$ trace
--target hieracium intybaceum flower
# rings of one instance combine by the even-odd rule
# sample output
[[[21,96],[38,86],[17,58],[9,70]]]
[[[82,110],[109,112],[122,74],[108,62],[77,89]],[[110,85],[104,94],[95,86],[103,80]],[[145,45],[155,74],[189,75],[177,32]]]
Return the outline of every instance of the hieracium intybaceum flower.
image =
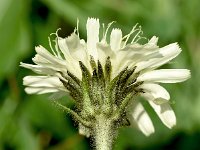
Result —
[[[92,137],[96,149],[107,150],[112,148],[113,141],[117,135],[117,129],[124,126],[128,126],[134,124],[147,136],[154,132],[154,126],[148,114],[142,104],[138,96],[144,97],[157,114],[160,119],[168,128],[172,128],[176,123],[176,118],[174,112],[170,106],[170,96],[166,89],[158,83],[174,83],[186,81],[190,76],[190,71],[186,69],[157,69],[161,66],[167,63],[176,57],[182,51],[176,42],[160,48],[157,45],[158,38],[154,36],[145,44],[139,44],[138,41],[140,38],[141,29],[134,26],[129,34],[123,36],[121,30],[117,28],[110,29],[111,24],[105,29],[104,24],[102,25],[103,31],[101,36],[99,19],[92,18],[88,18],[86,26],[87,32],[87,40],[81,39],[79,36],[78,26],[75,30],[68,38],[60,38],[56,32],[55,45],[53,48],[50,40],[50,48],[52,52],[50,52],[41,46],[36,47],[36,54],[33,61],[36,65],[21,63],[21,66],[32,70],[39,75],[31,76],[26,76],[23,80],[23,84],[26,86],[25,91],[29,94],[38,94],[51,93],[63,95],[70,95],[74,101],[75,105],[75,110],[71,109],[55,100],[55,104],[71,114],[75,120],[79,125],[79,133],[88,137]],[[110,35],[107,34],[111,31]]]

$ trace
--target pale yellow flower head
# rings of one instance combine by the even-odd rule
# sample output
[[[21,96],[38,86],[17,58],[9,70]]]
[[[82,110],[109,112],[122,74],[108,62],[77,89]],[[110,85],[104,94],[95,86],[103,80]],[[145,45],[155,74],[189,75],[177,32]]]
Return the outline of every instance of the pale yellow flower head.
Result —
[[[26,76],[24,79],[25,91],[29,94],[60,93],[71,93],[73,92],[66,88],[70,82],[68,76],[74,80],[72,76],[75,76],[77,80],[83,81],[84,68],[86,68],[91,76],[91,82],[95,79],[96,74],[103,73],[105,80],[105,88],[118,76],[124,73],[129,77],[122,82],[119,78],[119,84],[120,88],[119,92],[123,91],[126,88],[145,98],[155,111],[161,120],[168,128],[172,128],[176,123],[176,118],[174,112],[169,104],[170,96],[166,89],[158,83],[173,83],[182,82],[190,78],[190,71],[186,69],[159,69],[159,67],[167,63],[180,54],[181,50],[177,43],[173,43],[163,47],[157,46],[158,37],[154,36],[148,40],[146,44],[139,44],[138,41],[141,30],[135,26],[129,34],[125,35],[120,29],[108,27],[100,37],[99,33],[101,26],[99,19],[92,18],[88,18],[86,26],[87,34],[87,39],[85,40],[80,38],[77,30],[68,37],[62,39],[56,32],[55,47],[51,46],[51,52],[41,46],[36,46],[36,53],[37,53],[33,59],[34,65],[31,64],[21,63],[21,66],[32,70],[39,75],[31,76]],[[154,132],[154,126],[147,112],[139,100],[134,96],[127,105],[132,105],[131,118],[129,118],[130,122],[134,122],[143,133],[147,136]],[[109,104],[111,105],[114,113],[116,108],[121,108],[121,102],[114,102]],[[89,136],[89,133],[84,133],[81,127],[80,132]],[[110,62],[110,71],[106,70],[109,65]],[[93,84],[88,86],[96,88]],[[93,114],[93,107],[90,113]],[[106,71],[110,73],[108,77]],[[129,76],[128,71],[132,73]],[[98,108],[94,108],[95,111]]]

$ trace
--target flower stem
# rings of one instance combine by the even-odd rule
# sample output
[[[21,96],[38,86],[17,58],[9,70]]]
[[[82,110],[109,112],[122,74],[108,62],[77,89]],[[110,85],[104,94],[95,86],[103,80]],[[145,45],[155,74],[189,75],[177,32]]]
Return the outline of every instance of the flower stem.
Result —
[[[114,134],[115,131],[113,126],[113,122],[111,120],[104,118],[106,117],[101,115],[96,117],[96,122],[94,128],[94,134],[93,132],[94,140],[95,140],[94,143],[96,147],[96,150],[110,150],[112,149]]]

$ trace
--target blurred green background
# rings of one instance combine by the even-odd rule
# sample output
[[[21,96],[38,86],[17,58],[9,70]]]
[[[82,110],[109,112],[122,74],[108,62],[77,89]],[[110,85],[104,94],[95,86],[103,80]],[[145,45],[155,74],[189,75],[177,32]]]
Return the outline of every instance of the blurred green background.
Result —
[[[101,22],[108,23],[114,20],[118,22],[113,26],[121,28],[124,34],[127,34],[136,23],[139,23],[142,27],[145,37],[149,38],[154,35],[159,36],[159,46],[161,47],[174,42],[178,42],[183,50],[181,54],[174,60],[165,66],[167,68],[189,68],[192,73],[192,78],[184,83],[176,84],[164,85],[171,94],[171,102],[177,117],[177,125],[174,129],[170,130],[164,126],[150,107],[146,104],[156,129],[156,133],[149,137],[145,137],[142,133],[135,129],[131,128],[126,128],[120,129],[118,138],[115,142],[115,150],[165,150],[169,149],[186,150],[195,150],[200,149],[200,66],[200,0],[96,0],[0,0],[0,150],[81,150],[90,149],[91,141],[78,134],[77,126],[70,117],[59,111],[50,103],[48,99],[49,95],[26,95],[22,83],[22,77],[33,74],[34,73],[18,66],[20,61],[31,63],[31,58],[35,55],[34,47],[40,44],[49,49],[48,36],[59,28],[63,28],[58,34],[63,37],[70,35],[74,30],[78,17],[80,22],[80,36],[85,38],[85,24],[88,17],[99,17]],[[62,100],[71,105],[70,100],[66,97]]]

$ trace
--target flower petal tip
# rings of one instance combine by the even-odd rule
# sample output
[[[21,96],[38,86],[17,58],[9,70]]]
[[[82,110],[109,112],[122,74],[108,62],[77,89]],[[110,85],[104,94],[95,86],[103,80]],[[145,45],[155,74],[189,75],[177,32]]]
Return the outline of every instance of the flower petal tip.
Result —
[[[187,69],[185,69],[186,71],[186,75],[187,79],[186,80],[190,78],[191,78],[191,71]]]
[[[151,44],[149,43],[157,45],[158,39],[158,37],[154,36],[149,40],[149,42],[147,43]]]
[[[176,118],[172,119],[172,121],[167,123],[167,125],[165,122],[165,126],[166,126],[170,129],[174,128],[176,125]]]
[[[155,133],[155,129],[153,128],[148,128],[150,129],[145,129],[141,130],[144,135],[148,137],[153,134]]]
[[[25,63],[22,62],[21,61],[19,66],[22,67],[23,67]]]
[[[90,17],[87,19],[87,24],[90,23],[95,23],[99,24],[99,19],[98,18]]]

